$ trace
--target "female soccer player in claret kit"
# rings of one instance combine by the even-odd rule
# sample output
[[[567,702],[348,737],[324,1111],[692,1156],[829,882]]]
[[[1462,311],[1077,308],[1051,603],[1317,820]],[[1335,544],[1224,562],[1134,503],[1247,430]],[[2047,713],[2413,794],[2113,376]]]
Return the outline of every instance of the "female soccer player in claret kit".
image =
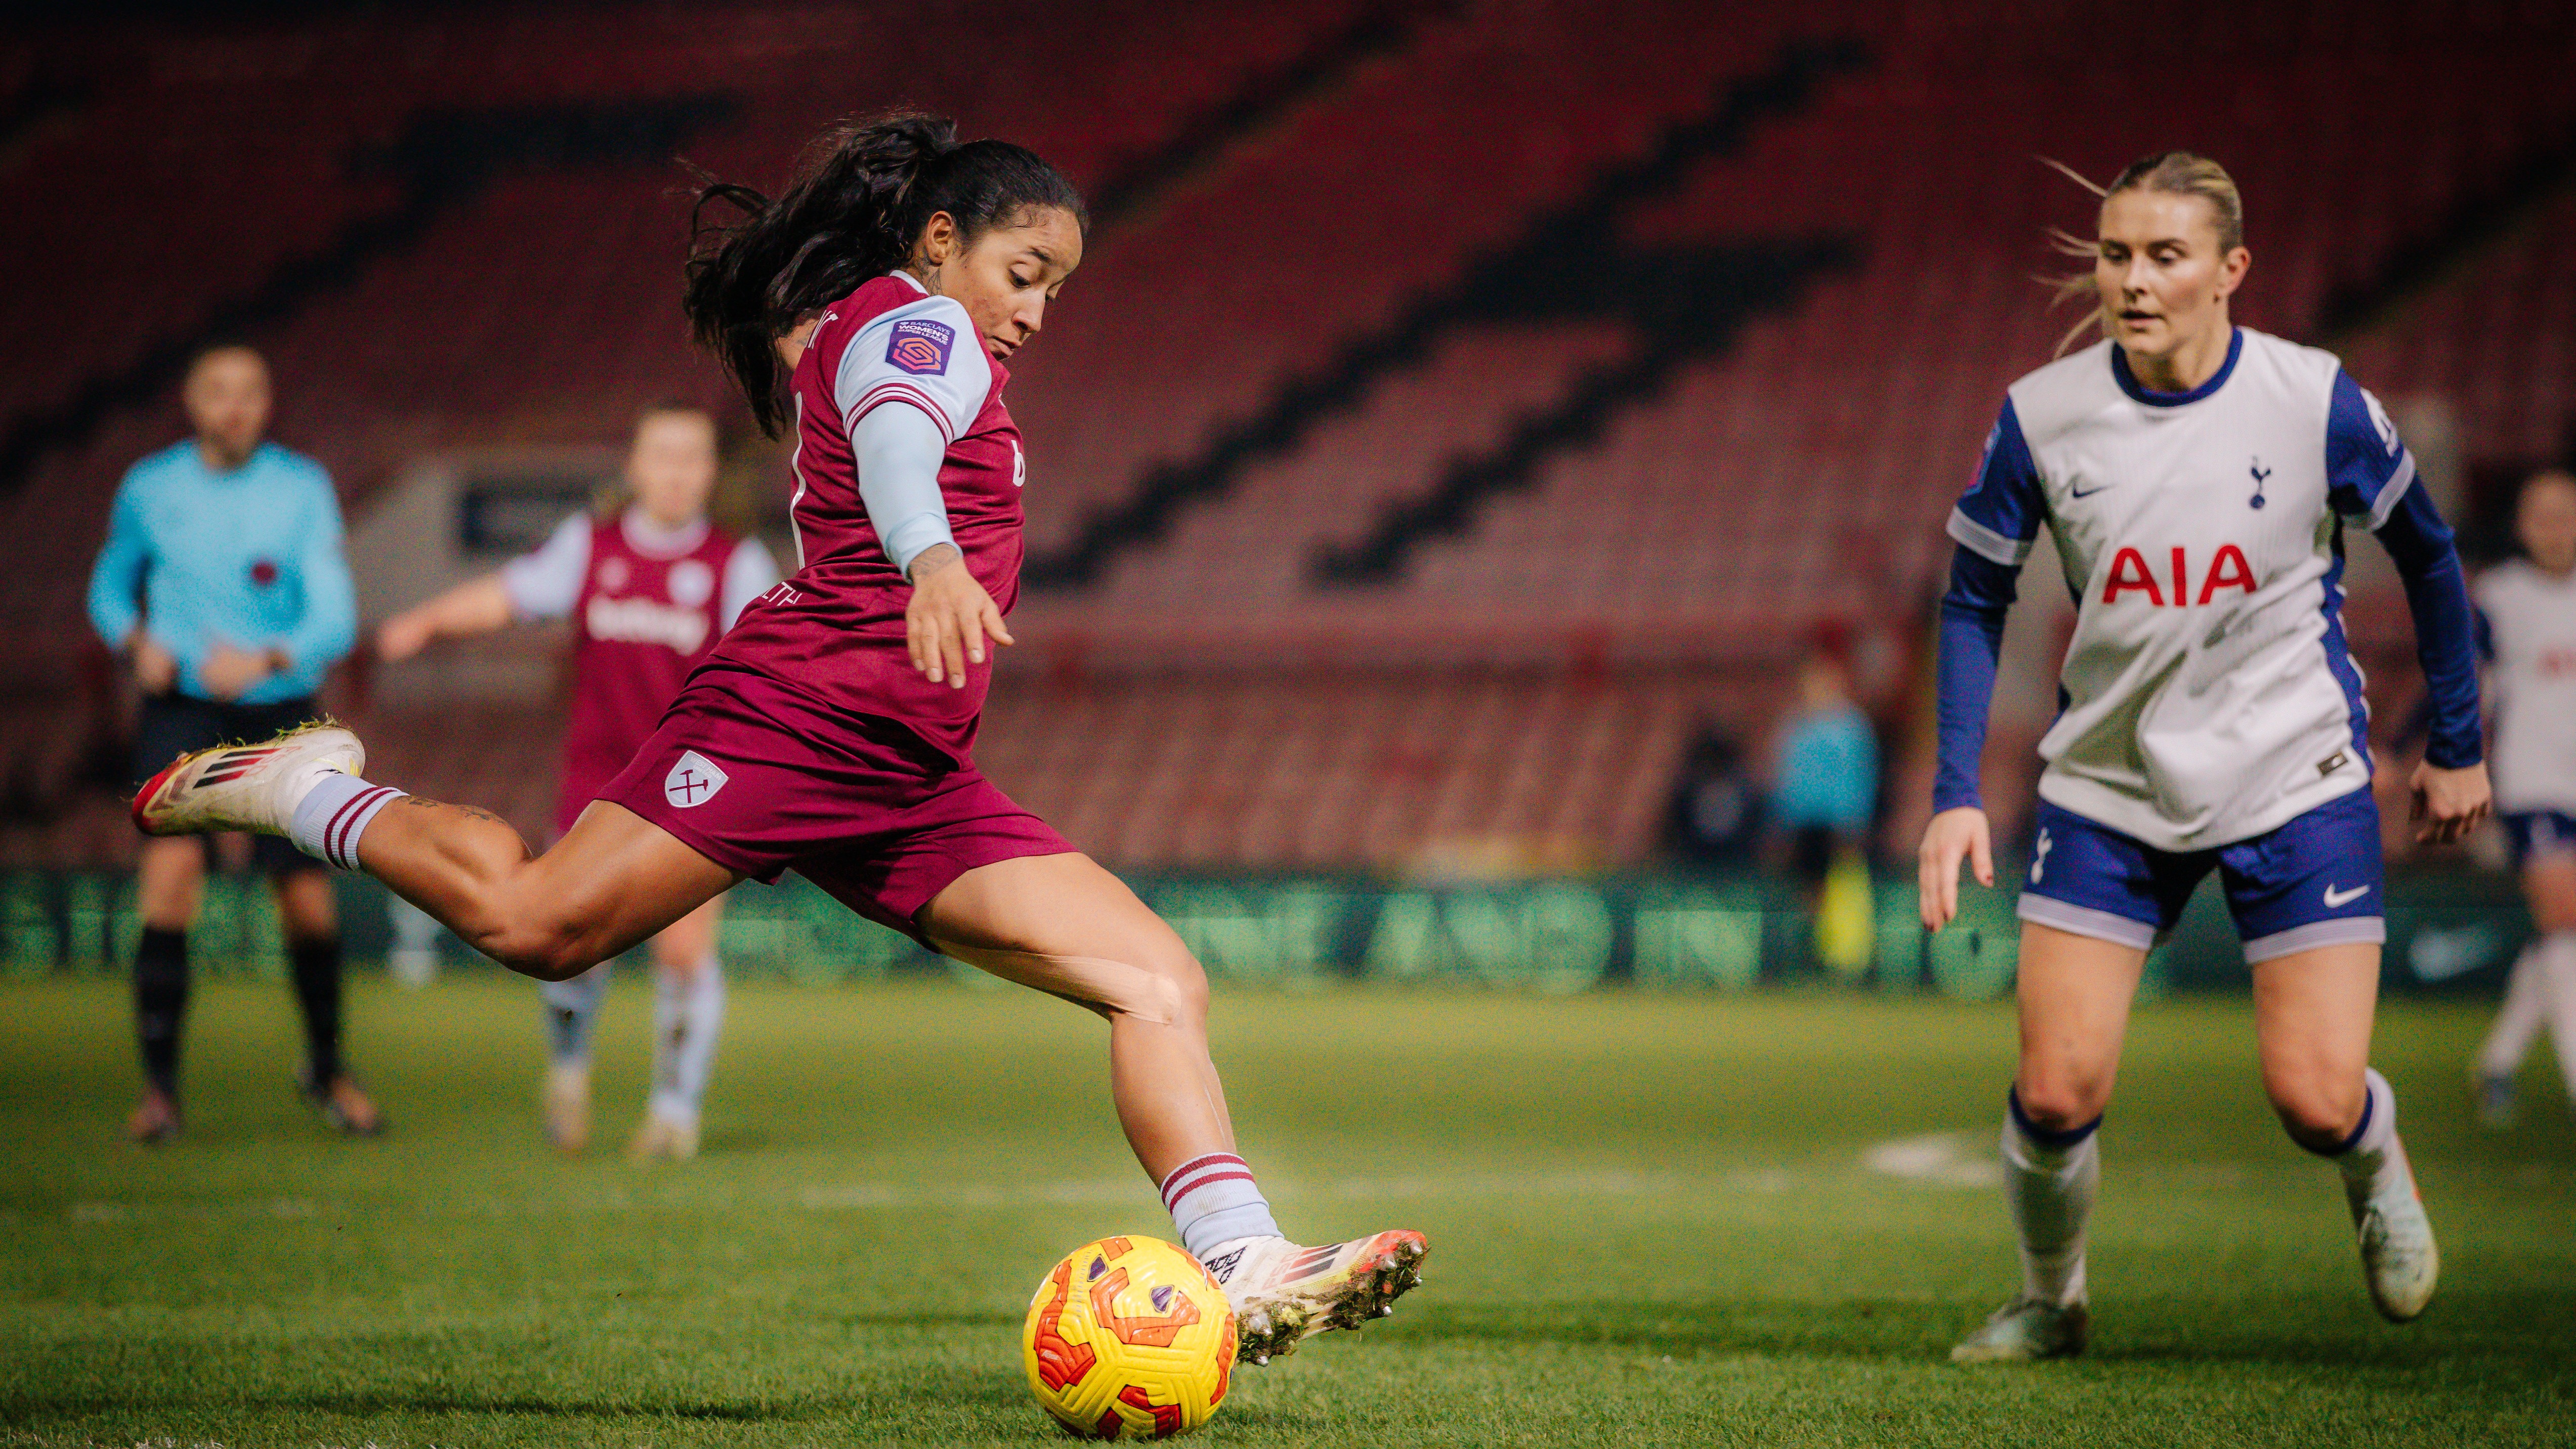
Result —
[[[2263,1084],[2290,1137],[2340,1168],[2372,1300],[2394,1322],[2420,1314],[2436,1288],[2437,1247],[2401,1143],[2392,1088],[2368,1063],[2384,924],[2384,877],[2361,680],[2339,622],[2344,527],[2373,532],[2401,572],[2432,705],[2432,740],[2411,784],[2421,840],[2455,841],[2487,813],[2471,614],[2455,548],[2389,418],[2329,354],[2233,325],[2227,305],[2249,268],[2238,190],[2215,162],[2177,151],[2135,162],[2104,193],[2089,277],[2106,339],[2013,383],[1979,470],[1947,526],[1957,546],[1941,619],[1937,806],[1920,851],[1922,919],[1935,930],[1954,916],[1962,858],[1991,886],[1991,844],[1976,781],[2005,612],[2038,529],[2050,528],[2079,612],[2061,676],[2062,711],[2044,738],[2033,860],[2019,899],[2020,1061],[2001,1130],[2007,1195],[2021,1241],[2022,1290],[1951,1354],[1964,1363],[2078,1354],[2089,1332],[2084,1233],[2098,1182],[2098,1129],[2113,1086],[2129,1008],[2149,948],[2174,926],[2196,882],[2217,868],[2250,963]]]
[[[1003,397],[1009,359],[1038,334],[1046,306],[1081,260],[1086,218],[1072,185],[1029,150],[993,139],[960,144],[947,120],[901,112],[835,129],[782,197],[715,184],[700,199],[741,209],[690,261],[685,305],[701,341],[719,355],[765,428],[792,428],[797,572],[755,601],[692,677],[649,741],[553,848],[532,857],[513,829],[488,815],[365,781],[360,742],[334,726],[180,758],[136,796],[136,823],[151,834],[237,829],[286,834],[311,855],[372,875],[506,966],[545,979],[566,979],[671,924],[745,877],[771,881],[791,866],[859,913],[984,970],[1091,1007],[1109,1021],[1112,1095],[1130,1145],[1160,1188],[1181,1240],[1223,1286],[1239,1317],[1241,1359],[1263,1363],[1318,1330],[1358,1327],[1418,1281],[1426,1240],[1406,1230],[1307,1248],[1284,1238],[1241,1157],[1206,1041],[1206,980],[1180,939],[1119,882],[985,780],[970,755],[995,644],[1011,643],[1004,619],[1017,594],[1025,455]]]
[[[668,403],[640,415],[622,473],[629,504],[613,512],[570,517],[536,550],[385,620],[377,635],[380,658],[399,662],[436,640],[492,633],[520,620],[569,618],[573,632],[573,691],[562,756],[554,837],[560,839],[645,742],[693,669],[751,600],[779,582],[775,562],[758,539],[735,539],[706,516],[720,463],[716,421],[699,408]],[[718,895],[652,937],[656,995],[652,1092],[628,1150],[631,1158],[687,1160],[697,1153],[702,1107],[723,1018],[725,991],[716,943],[722,900]],[[604,962],[574,977],[542,986],[550,1056],[543,1095],[543,1119],[549,1139],[569,1154],[585,1150],[590,1130],[591,1044],[610,969]]]

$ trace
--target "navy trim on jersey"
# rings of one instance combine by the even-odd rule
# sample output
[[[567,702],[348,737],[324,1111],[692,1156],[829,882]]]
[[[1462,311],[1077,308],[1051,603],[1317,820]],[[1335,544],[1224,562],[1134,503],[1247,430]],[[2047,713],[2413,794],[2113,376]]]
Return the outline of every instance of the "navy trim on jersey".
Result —
[[[2365,777],[2369,771],[2369,708],[2360,671],[2350,652],[2341,617],[2341,603],[2345,594],[2340,582],[2347,562],[2340,533],[2335,538],[2332,563],[2322,581],[2321,609],[2326,627],[2321,643],[2329,670],[2346,695],[2354,747]]]
[[[2007,398],[1988,436],[1976,475],[1952,513],[1946,531],[1954,540],[1996,563],[2017,568],[2027,557],[2048,511],[2038,472],[2012,402]]]
[[[2231,340],[2226,358],[2217,372],[2199,386],[2184,392],[2162,392],[2147,388],[2138,381],[2126,362],[2124,350],[2116,345],[2109,350],[2112,370],[2116,383],[2127,396],[2144,405],[2160,407],[2182,406],[2205,399],[2224,385],[2231,375],[2242,353],[2245,333],[2242,328],[2231,328]]]

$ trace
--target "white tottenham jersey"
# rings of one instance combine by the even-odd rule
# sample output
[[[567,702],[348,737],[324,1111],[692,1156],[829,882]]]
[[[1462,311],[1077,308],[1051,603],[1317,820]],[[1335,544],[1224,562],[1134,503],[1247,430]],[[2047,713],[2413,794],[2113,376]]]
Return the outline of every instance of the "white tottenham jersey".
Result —
[[[2492,640],[2493,659],[2488,682],[2497,707],[2492,760],[2496,809],[2508,812],[2545,810],[2576,813],[2576,575],[2557,577],[2518,559],[2488,571],[2474,591]]]
[[[2414,465],[2384,412],[2327,353],[2239,327],[2221,371],[2189,394],[2155,394],[2139,384],[2109,340],[2026,375],[2010,388],[1975,484],[1953,512],[1947,531],[1959,544],[2000,564],[2019,566],[2043,522],[2050,528],[2079,612],[2061,675],[2062,712],[2041,742],[2042,798],[2164,851],[2203,850],[2256,836],[2369,782],[2365,703],[2340,620],[2343,521],[2379,528],[2414,478]]]

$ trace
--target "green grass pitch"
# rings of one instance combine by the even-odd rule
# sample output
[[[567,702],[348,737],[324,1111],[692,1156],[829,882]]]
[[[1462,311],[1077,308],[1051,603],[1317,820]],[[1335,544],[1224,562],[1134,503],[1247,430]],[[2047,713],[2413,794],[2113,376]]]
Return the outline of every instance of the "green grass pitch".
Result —
[[[1942,1356],[2013,1284],[2007,1224],[1986,1167],[2013,1035],[2007,1008],[1822,995],[1537,997],[1349,992],[1221,996],[1217,1032],[1244,1144],[1291,1232],[1314,1239],[1409,1224],[1432,1236],[1428,1282],[1389,1322],[1243,1374],[1205,1441],[1233,1445],[1562,1444],[2508,1445],[2576,1442],[2576,1138],[2543,1063],[2527,1079],[2525,1126],[2489,1135],[2469,1120],[2462,1063],[2483,1018],[2462,1005],[2391,1004],[2380,1043],[2446,1254],[2443,1293],[2423,1322],[2392,1329],[2369,1311],[2332,1172],[2289,1146],[2260,1102],[2243,1002],[2182,999],[2141,1008],[2110,1126],[2094,1242],[2095,1354],[2076,1364],[1965,1371]],[[473,976],[408,995],[370,977],[354,990],[354,1051],[396,1124],[381,1143],[330,1141],[287,1095],[296,1052],[283,988],[211,982],[197,992],[189,1141],[148,1154],[113,1141],[133,1083],[122,986],[102,981],[0,987],[0,1443],[55,1445],[779,1445],[1060,1442],[1025,1392],[1016,1337],[1028,1294],[1054,1257],[1096,1234],[1169,1232],[1106,1107],[1101,1027],[1084,1013],[1030,994],[929,985],[842,990],[738,986],[702,1160],[680,1168],[552,1158],[532,1125],[538,1033],[532,987]],[[613,1149],[640,1099],[649,1000],[631,979],[614,994],[603,1049],[601,1134]]]

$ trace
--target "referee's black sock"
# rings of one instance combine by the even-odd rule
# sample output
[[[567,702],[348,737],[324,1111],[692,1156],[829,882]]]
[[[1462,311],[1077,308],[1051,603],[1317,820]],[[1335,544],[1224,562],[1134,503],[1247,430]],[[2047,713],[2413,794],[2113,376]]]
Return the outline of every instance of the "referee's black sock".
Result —
[[[339,1048],[341,1017],[342,942],[337,934],[319,940],[289,942],[294,987],[301,1008],[306,1034],[310,1080],[316,1088],[326,1088],[343,1070]]]
[[[151,1087],[176,1100],[183,1023],[189,987],[187,933],[146,926],[142,932],[134,962],[132,979],[136,1031],[145,1078]]]

